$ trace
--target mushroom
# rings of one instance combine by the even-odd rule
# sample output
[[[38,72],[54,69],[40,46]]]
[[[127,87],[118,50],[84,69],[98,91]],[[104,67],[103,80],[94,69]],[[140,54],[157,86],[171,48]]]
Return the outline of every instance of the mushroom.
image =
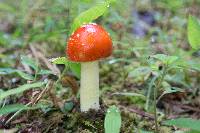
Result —
[[[81,112],[84,112],[90,110],[88,109],[93,109],[97,110],[100,108],[99,105],[99,67],[98,63],[100,59],[105,58],[111,55],[112,51],[112,42],[111,38],[108,33],[104,30],[104,28],[99,25],[95,24],[91,23],[93,24],[86,24],[77,29],[69,38],[67,47],[66,52],[67,55],[69,60],[75,62],[80,62],[81,64],[81,71],[80,92],[80,104]]]

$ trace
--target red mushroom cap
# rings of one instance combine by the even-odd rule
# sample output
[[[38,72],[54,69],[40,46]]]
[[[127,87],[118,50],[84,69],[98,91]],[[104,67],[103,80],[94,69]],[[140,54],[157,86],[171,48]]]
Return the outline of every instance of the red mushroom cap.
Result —
[[[66,52],[67,55],[69,60],[77,62],[88,62],[97,60],[110,56],[112,52],[112,41],[109,35],[100,25],[94,24],[87,24],[85,25],[84,25],[79,28],[70,36],[67,47]]]

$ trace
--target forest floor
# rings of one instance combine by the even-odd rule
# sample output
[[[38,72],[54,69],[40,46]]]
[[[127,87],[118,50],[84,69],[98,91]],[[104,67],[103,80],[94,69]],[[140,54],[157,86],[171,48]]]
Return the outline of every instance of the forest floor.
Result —
[[[86,113],[81,113],[79,109],[80,105],[77,97],[79,88],[79,79],[75,73],[68,69],[64,71],[65,65],[54,65],[50,60],[54,58],[66,56],[65,53],[66,40],[69,36],[69,28],[74,18],[80,13],[93,6],[94,2],[83,1],[68,3],[68,0],[58,2],[39,0],[34,4],[32,0],[19,3],[16,1],[7,0],[0,3],[0,93],[30,83],[45,82],[45,86],[35,87],[22,93],[10,96],[3,100],[0,99],[0,107],[11,104],[23,104],[30,107],[44,103],[46,107],[37,109],[31,108],[15,113],[0,115],[0,133],[5,128],[7,132],[36,133],[44,132],[71,133],[77,132],[84,133],[97,132],[104,133],[104,122],[106,111],[111,105],[115,105],[120,109],[122,120],[121,133],[135,133],[155,131],[153,101],[153,89],[148,96],[149,89],[154,88],[152,80],[158,72],[163,70],[163,61],[153,61],[153,69],[157,67],[156,71],[150,71],[151,64],[149,64],[151,56],[158,54],[170,55],[179,57],[191,64],[189,69],[170,70],[165,76],[158,90],[157,99],[157,106],[159,127],[160,133],[172,133],[176,131],[187,131],[187,129],[178,128],[174,126],[167,126],[162,122],[168,119],[188,117],[186,118],[200,119],[200,53],[191,49],[187,39],[187,20],[189,13],[200,18],[200,2],[193,0],[193,1],[169,2],[166,0],[159,2],[146,3],[130,0],[123,2],[119,1],[109,7],[109,11],[103,16],[97,19],[95,22],[104,26],[110,33],[113,40],[113,52],[112,56],[100,61],[100,87],[101,93],[100,97],[101,105],[101,110],[98,111],[92,110]],[[175,88],[176,91],[165,91],[170,88]]]

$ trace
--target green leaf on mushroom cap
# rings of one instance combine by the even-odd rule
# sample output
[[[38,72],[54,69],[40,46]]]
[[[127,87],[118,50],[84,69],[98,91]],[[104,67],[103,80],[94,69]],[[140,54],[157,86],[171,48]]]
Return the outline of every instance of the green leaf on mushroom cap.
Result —
[[[72,34],[75,30],[81,26],[81,25],[86,24],[91,22],[99,17],[104,14],[109,6],[110,3],[114,1],[112,0],[107,0],[104,2],[100,3],[93,7],[83,12],[76,17],[73,22],[70,30],[70,34]],[[56,64],[68,64],[68,65],[74,74],[79,78],[80,78],[80,72],[81,70],[80,63],[77,63],[71,62],[64,57],[60,57],[60,58],[53,61]]]
[[[111,0],[106,0],[108,1],[98,4],[95,6],[83,12],[75,18],[73,22],[71,27],[70,34],[72,33],[78,28],[82,25],[85,24],[89,23],[96,19],[105,13],[111,2]]]

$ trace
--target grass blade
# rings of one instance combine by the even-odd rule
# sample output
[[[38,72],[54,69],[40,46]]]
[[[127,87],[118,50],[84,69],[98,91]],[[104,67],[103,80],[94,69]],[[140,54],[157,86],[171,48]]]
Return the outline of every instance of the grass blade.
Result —
[[[164,121],[165,126],[166,125],[173,126],[171,125],[176,126],[182,128],[186,128],[198,131],[200,131],[200,120],[196,120],[191,118],[178,118],[176,119],[175,119]]]
[[[28,107],[27,105],[19,104],[13,104],[11,105],[7,105],[1,108],[0,111],[0,116],[3,115],[15,112],[19,110],[30,110],[37,109],[43,107],[41,105],[37,105],[32,107]]]
[[[11,95],[17,94],[22,92],[26,90],[28,90],[34,88],[42,87],[44,84],[44,82],[36,82],[38,83],[26,84],[21,86],[17,88],[12,89],[7,91],[2,92],[0,95],[0,100],[1,100]]]

